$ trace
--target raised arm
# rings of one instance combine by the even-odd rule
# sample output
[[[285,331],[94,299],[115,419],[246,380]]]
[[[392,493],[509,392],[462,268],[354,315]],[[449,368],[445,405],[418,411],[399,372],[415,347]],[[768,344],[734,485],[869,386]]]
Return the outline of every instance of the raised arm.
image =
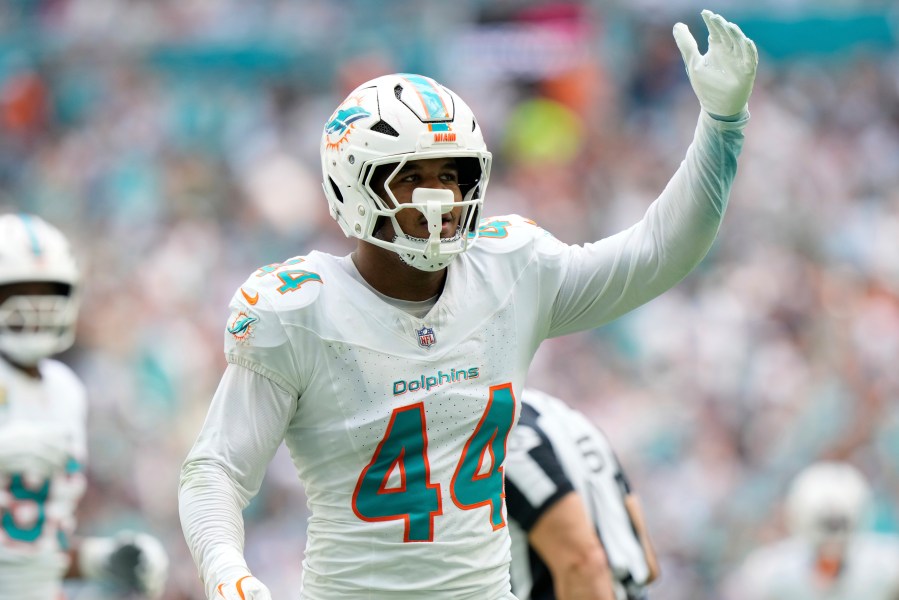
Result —
[[[716,236],[726,208],[743,142],[743,130],[749,118],[747,104],[756,73],[757,55],[754,43],[743,34],[737,26],[708,11],[701,13],[709,29],[709,48],[705,55],[699,53],[694,39],[682,22],[674,26],[674,36],[683,56],[690,81],[703,109],[691,144],[684,160],[656,201],[649,207],[642,220],[625,231],[582,247],[571,247],[566,275],[555,304],[555,312],[550,335],[555,336],[599,326],[614,319],[659,295],[683,279],[706,255]]]

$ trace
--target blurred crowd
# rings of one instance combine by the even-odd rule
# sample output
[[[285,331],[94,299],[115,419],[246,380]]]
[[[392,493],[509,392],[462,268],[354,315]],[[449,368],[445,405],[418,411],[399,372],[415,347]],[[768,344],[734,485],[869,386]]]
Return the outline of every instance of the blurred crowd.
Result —
[[[0,207],[38,213],[70,235],[85,268],[78,344],[63,357],[85,379],[91,398],[89,490],[79,514],[82,532],[102,534],[130,526],[162,537],[173,559],[166,600],[200,599],[202,592],[180,531],[176,497],[179,466],[194,439],[225,364],[221,350],[228,300],[254,268],[316,249],[343,254],[352,247],[329,217],[320,185],[318,147],[321,128],[339,102],[356,84],[387,71],[425,72],[454,89],[473,107],[496,159],[484,206],[489,214],[517,213],[532,218],[567,243],[585,243],[616,232],[635,222],[677,169],[699,113],[669,28],[683,19],[702,40],[701,7],[719,10],[759,42],[761,59],[745,146],[724,226],[708,258],[683,283],[639,310],[595,332],[551,340],[540,350],[528,382],[582,409],[608,434],[643,501],[664,571],[655,596],[669,600],[714,600],[722,579],[753,546],[782,536],[781,500],[788,478],[819,457],[851,460],[871,479],[877,501],[866,528],[899,532],[899,214],[899,64],[888,1],[719,2],[459,0],[450,3],[359,0],[10,0],[0,5]],[[288,458],[280,451],[247,515],[247,554],[251,566],[278,598],[297,597],[304,541],[306,502]],[[851,23],[870,44],[846,34],[831,47],[807,47],[800,35],[774,56],[763,42],[775,33],[809,25]],[[92,591],[73,589],[74,598],[89,598]]]

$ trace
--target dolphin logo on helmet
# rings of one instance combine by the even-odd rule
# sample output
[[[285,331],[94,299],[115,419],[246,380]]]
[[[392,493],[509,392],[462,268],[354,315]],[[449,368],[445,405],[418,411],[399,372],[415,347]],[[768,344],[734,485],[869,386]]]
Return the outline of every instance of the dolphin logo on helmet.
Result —
[[[325,125],[321,143],[323,186],[331,214],[347,237],[354,237],[395,252],[408,264],[423,271],[439,271],[477,242],[477,228],[492,162],[479,125],[468,105],[455,93],[428,77],[412,74],[394,74],[377,78],[363,84],[351,93]],[[457,202],[432,190],[417,189],[411,202],[400,205],[389,190],[390,181],[408,161],[452,157],[459,170],[462,199]],[[419,210],[427,221],[430,238],[419,238],[404,232],[395,217],[399,210]],[[454,208],[462,208],[458,229],[454,235],[441,237],[438,233],[442,216]],[[391,173],[381,190],[371,188],[375,168],[390,165]],[[376,234],[388,219],[396,235],[390,240]]]

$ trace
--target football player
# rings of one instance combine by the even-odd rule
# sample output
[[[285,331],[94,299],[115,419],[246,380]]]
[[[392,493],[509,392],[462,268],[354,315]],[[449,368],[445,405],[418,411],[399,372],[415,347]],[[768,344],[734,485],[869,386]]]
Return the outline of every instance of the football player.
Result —
[[[870,490],[866,478],[856,467],[844,462],[825,461],[812,464],[801,471],[792,481],[785,503],[785,517],[791,534],[789,538],[754,550],[725,584],[725,597],[729,600],[896,600],[899,596],[899,540],[894,536],[859,531],[859,525],[869,502]]]
[[[516,215],[487,218],[481,213],[492,162],[475,115],[460,97],[431,78],[404,73],[379,77],[356,88],[325,123],[321,143],[323,186],[332,216],[347,236],[358,238],[354,253],[340,257],[316,251],[257,269],[234,294],[224,336],[228,364],[201,431],[182,468],[179,497],[182,528],[210,598],[268,600],[270,592],[251,572],[243,556],[243,509],[259,489],[267,464],[283,439],[307,492],[310,511],[302,593],[307,600],[368,599],[496,600],[511,597],[502,468],[508,434],[519,416],[522,387],[533,355],[543,339],[600,326],[655,297],[681,280],[704,256],[717,234],[735,173],[757,61],[755,46],[736,26],[707,11],[702,14],[710,30],[710,50],[702,56],[684,24],[675,25],[675,36],[702,107],[694,139],[681,167],[640,222],[615,236],[582,246],[565,245],[532,222]]]
[[[646,598],[647,586],[659,576],[658,560],[649,538],[639,501],[605,435],[582,414],[548,394],[527,387],[523,392],[519,422],[510,435],[505,464],[506,496],[512,545],[511,582],[513,594],[521,600],[639,600]]]
[[[83,384],[68,367],[50,357],[69,348],[73,344],[79,297],[79,272],[68,243],[62,233],[38,217],[24,214],[0,215],[0,597],[18,600],[55,600],[61,597],[61,583],[64,576],[97,579],[119,596],[133,592],[155,597],[161,594],[167,573],[168,559],[158,540],[146,534],[126,531],[112,538],[73,538],[76,506],[85,488],[83,469],[86,457],[86,396]]]

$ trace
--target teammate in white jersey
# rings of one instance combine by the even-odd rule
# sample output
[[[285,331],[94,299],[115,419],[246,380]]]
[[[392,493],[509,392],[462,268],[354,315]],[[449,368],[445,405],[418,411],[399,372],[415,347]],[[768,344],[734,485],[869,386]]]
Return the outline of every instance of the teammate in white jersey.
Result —
[[[858,530],[870,496],[869,486],[863,474],[851,464],[839,462],[818,462],[799,472],[791,485],[785,505],[787,522],[792,535],[787,539],[760,548],[750,553],[741,566],[724,584],[724,598],[731,600],[899,600],[899,537]]]
[[[647,587],[659,574],[658,560],[649,539],[640,505],[608,440],[585,416],[554,397],[528,387],[522,394],[520,419],[509,438],[505,465],[506,493],[512,549],[511,578],[512,590],[519,600],[640,600],[646,598]]]
[[[155,598],[163,591],[168,562],[160,543],[149,535],[127,532],[113,538],[74,538],[75,508],[86,486],[82,470],[86,456],[86,396],[83,384],[68,367],[49,357],[66,349],[73,343],[78,304],[79,272],[65,237],[56,229],[34,215],[0,215],[0,598],[20,600],[57,600],[61,597],[63,577],[97,578],[118,594],[139,592]]]
[[[737,27],[706,11],[711,47],[703,57],[684,24],[674,30],[703,110],[686,160],[640,223],[619,234],[584,246],[565,245],[527,219],[514,215],[484,219],[481,211],[492,162],[477,120],[461,98],[430,78],[406,73],[379,77],[356,88],[326,123],[321,143],[324,189],[332,214],[346,235],[358,238],[355,252],[343,258],[316,252],[260,268],[234,293],[225,338],[227,367],[197,441],[183,465],[179,497],[182,528],[210,598],[267,600],[271,593],[252,575],[243,555],[243,509],[259,489],[267,464],[283,439],[307,492],[310,511],[302,593],[307,600],[373,599],[491,600],[511,597],[509,578],[510,544],[506,526],[502,467],[509,432],[518,417],[523,383],[534,353],[544,339],[599,326],[654,298],[681,280],[705,255],[719,228],[736,168],[757,61],[755,47]]]

